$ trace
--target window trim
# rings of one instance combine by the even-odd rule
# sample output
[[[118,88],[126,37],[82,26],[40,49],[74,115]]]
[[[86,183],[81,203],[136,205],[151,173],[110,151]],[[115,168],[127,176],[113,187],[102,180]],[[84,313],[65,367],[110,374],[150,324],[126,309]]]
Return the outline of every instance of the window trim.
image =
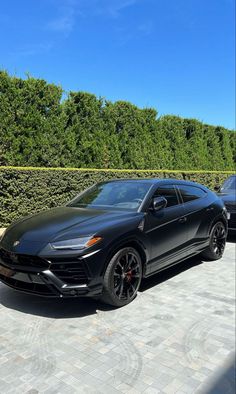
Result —
[[[208,193],[202,188],[198,186],[192,185],[184,185],[178,184],[177,186],[176,184],[178,191],[178,193],[182,202],[181,204],[184,205],[192,203],[196,201],[201,200],[207,197]],[[199,189],[205,193],[205,195],[201,197],[199,197],[195,199],[190,201],[184,202],[180,188],[182,187],[180,186],[185,186],[194,188]]]

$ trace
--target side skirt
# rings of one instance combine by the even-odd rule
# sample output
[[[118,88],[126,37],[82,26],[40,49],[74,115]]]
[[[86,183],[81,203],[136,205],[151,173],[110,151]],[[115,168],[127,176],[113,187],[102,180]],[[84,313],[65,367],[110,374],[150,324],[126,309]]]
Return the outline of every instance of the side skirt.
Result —
[[[152,261],[151,264],[155,264],[156,265],[156,269],[148,272],[146,271],[143,277],[146,278],[155,274],[171,267],[175,265],[191,258],[199,254],[203,251],[208,247],[209,241],[200,244],[198,243],[194,244],[191,248],[186,249],[180,252],[167,256],[163,259]],[[151,263],[149,262],[148,261],[147,266]]]

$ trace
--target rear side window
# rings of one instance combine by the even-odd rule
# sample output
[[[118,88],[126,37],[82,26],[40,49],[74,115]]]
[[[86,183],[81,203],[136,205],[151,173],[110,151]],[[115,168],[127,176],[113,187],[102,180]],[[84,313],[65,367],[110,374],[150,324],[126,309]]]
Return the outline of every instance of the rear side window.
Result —
[[[162,196],[167,200],[167,204],[166,208],[173,206],[180,204],[179,203],[175,187],[171,185],[162,185],[164,186],[159,186],[156,192],[155,193],[154,197]]]
[[[179,189],[184,203],[188,202],[201,198],[205,197],[207,193],[204,190],[197,187],[184,185],[178,185],[178,187]]]

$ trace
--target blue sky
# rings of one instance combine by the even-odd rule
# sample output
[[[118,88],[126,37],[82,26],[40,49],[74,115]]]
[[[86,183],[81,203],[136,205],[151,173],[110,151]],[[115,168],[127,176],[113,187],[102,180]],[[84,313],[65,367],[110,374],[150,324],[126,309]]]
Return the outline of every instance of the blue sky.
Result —
[[[151,106],[158,110],[159,115],[170,114],[197,118],[207,123],[235,128],[234,108],[235,104],[235,63],[234,38],[235,34],[234,9],[235,5],[234,0],[20,0],[1,1],[0,16],[0,67],[17,76],[24,76],[27,71],[33,76],[42,78],[60,85],[67,91],[85,90],[112,100],[128,100],[141,107]]]

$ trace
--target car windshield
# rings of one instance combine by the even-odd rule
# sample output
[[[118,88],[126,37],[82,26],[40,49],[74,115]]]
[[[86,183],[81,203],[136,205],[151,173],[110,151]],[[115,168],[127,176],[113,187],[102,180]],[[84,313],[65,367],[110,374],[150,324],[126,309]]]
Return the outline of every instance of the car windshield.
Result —
[[[106,182],[97,184],[88,189],[84,192],[79,195],[67,205],[72,207],[93,208],[113,209],[128,210],[138,210],[142,202],[151,186],[151,184],[147,182],[143,182],[121,181],[114,181],[110,182]]]
[[[236,191],[236,177],[231,177],[227,179],[223,184],[221,190],[224,191]]]

